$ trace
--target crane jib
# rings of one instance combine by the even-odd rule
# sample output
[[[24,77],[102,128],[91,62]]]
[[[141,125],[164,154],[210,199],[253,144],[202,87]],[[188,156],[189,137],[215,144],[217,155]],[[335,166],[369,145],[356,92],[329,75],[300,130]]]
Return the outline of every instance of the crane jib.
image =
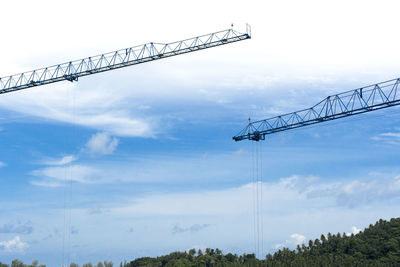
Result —
[[[200,36],[166,44],[152,42],[142,45],[123,49],[78,60],[72,61],[35,70],[17,74],[0,78],[0,94],[6,93],[61,81],[78,81],[78,78],[89,75],[116,69],[139,64],[156,60],[197,51],[249,39],[251,38],[248,25],[248,33],[242,33],[229,29]]]
[[[400,78],[395,79],[352,90],[338,94],[329,96],[310,108],[258,121],[251,122],[233,138],[234,141],[249,140],[257,141],[264,140],[266,135],[306,126],[359,114],[390,107],[400,105],[400,90],[399,88]]]

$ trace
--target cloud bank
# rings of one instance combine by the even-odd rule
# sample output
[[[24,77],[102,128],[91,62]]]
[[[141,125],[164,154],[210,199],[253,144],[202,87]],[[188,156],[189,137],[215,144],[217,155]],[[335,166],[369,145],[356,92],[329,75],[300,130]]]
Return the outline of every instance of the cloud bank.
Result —
[[[1,250],[8,253],[23,253],[29,246],[28,244],[22,241],[21,240],[19,236],[16,236],[16,237],[10,240],[6,241],[0,241],[0,252]]]

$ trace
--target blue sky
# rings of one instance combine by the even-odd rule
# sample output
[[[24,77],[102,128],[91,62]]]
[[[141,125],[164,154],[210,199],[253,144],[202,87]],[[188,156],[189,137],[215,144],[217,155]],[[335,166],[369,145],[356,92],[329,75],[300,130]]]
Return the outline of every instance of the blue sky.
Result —
[[[225,252],[244,253],[254,252],[252,211],[251,142],[233,142],[231,138],[245,126],[248,117],[259,119],[309,107],[330,94],[398,77],[400,57],[397,50],[400,38],[396,32],[398,3],[394,1],[302,1],[255,1],[245,5],[240,1],[206,1],[196,5],[172,2],[133,3],[129,1],[70,1],[66,4],[52,1],[4,2],[6,12],[0,19],[7,42],[2,42],[0,72],[3,76],[151,41],[168,42],[228,28],[233,21],[237,30],[244,31],[246,22],[251,24],[253,36],[251,40],[83,78],[77,83],[59,83],[3,95],[0,99],[0,236],[0,260],[8,262],[17,257],[27,262],[36,259],[53,267],[71,261],[81,263],[108,259],[117,262],[143,256],[153,256],[192,248],[219,247]],[[305,240],[317,238],[321,233],[358,231],[381,218],[398,217],[400,186],[399,146],[400,142],[400,109],[392,108],[337,121],[269,136],[263,143],[263,185],[264,250],[269,253],[282,246],[294,247]]]

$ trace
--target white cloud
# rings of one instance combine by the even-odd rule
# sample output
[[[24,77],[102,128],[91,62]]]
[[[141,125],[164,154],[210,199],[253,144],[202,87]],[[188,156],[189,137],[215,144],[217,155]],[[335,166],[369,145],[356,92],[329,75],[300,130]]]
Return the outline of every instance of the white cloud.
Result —
[[[8,241],[0,241],[0,250],[4,250],[3,251],[12,253],[17,252],[21,253],[22,252],[30,246],[26,243],[21,241],[20,237],[18,236],[15,237],[15,238]]]
[[[101,133],[97,133],[91,137],[89,141],[87,142],[85,146],[85,150],[92,155],[97,155],[95,156],[111,154],[114,152],[118,145],[119,141],[118,139],[114,137],[109,137],[111,136],[107,133],[103,132]]]
[[[400,187],[400,179],[398,176],[394,177],[389,177],[385,179],[379,178],[379,184],[376,180],[365,181],[353,180],[349,181],[332,183],[318,180],[312,176],[307,177],[293,176],[294,177],[285,178],[276,183],[263,183],[262,185],[264,202],[263,207],[264,212],[272,213],[287,209],[287,210],[306,209],[316,209],[333,206],[350,208],[367,206],[376,204],[383,201],[399,199]],[[147,215],[153,214],[176,215],[201,214],[208,215],[219,214],[245,213],[250,203],[254,185],[252,183],[239,187],[220,191],[216,191],[193,193],[185,193],[154,195],[146,196],[135,200],[133,205],[118,209],[122,212]],[[279,205],[274,205],[275,201],[279,201]]]
[[[0,168],[6,166],[6,164],[5,163],[0,161]]]
[[[251,203],[251,198],[247,198],[252,191],[252,187],[250,184],[241,187],[218,191],[201,192],[151,195],[134,200],[134,204],[115,209],[114,211],[119,213],[142,214],[143,216],[150,215],[201,215],[199,214],[208,215],[226,214],[247,213],[248,208]],[[237,199],[242,199],[242,201],[237,201]]]
[[[242,175],[237,174],[246,171],[248,167],[247,162],[242,160],[243,155],[242,152],[234,152],[230,153],[202,154],[204,153],[173,157],[167,155],[151,156],[129,157],[117,161],[97,160],[75,163],[69,166],[51,166],[35,170],[29,174],[39,177],[48,179],[34,180],[33,184],[53,187],[62,185],[60,182],[66,178],[72,177],[77,182],[91,184],[110,184],[133,183],[150,184],[154,183],[161,184],[168,184],[190,180],[196,183],[204,183],[205,180],[213,181],[217,178],[221,181],[247,181]],[[112,144],[112,137],[108,141],[108,145]],[[238,162],[232,167],[231,161]],[[89,152],[88,147],[81,150]]]
[[[99,172],[95,169],[87,166],[75,164],[70,166],[50,167],[39,169],[32,172],[31,171],[31,175],[38,177],[40,180],[31,181],[31,184],[39,186],[54,187],[62,186],[65,182],[70,181],[87,184],[90,183],[96,183],[99,176]]]
[[[77,160],[77,157],[73,155],[68,155],[66,156],[65,156],[60,159],[53,159],[47,160],[42,162],[42,164],[47,165],[66,165],[73,162]]]
[[[351,208],[368,206],[389,200],[395,200],[400,198],[400,176],[392,176],[387,174],[385,179],[381,175],[375,179],[369,178],[364,181],[360,180],[354,180],[338,182],[331,182],[323,180],[314,176],[294,176],[281,179],[277,182],[262,183],[263,197],[263,211],[267,213],[281,212],[283,210],[291,211],[298,209],[319,209],[325,207],[331,207],[335,206],[340,208],[344,207]],[[119,208],[120,212],[147,215],[187,215],[202,214],[206,215],[225,214],[246,213],[252,198],[254,184],[252,183],[239,187],[218,191],[199,192],[191,193],[182,193],[160,194],[150,195],[135,199],[133,204],[129,206]],[[279,205],[275,205],[276,201],[279,201]]]
[[[379,134],[382,136],[389,137],[391,137],[400,138],[400,133],[388,132],[386,133]]]
[[[141,111],[138,111],[137,106],[133,105],[129,106],[124,103],[127,96],[124,97],[113,93],[104,89],[94,88],[79,93],[79,98],[72,97],[73,91],[80,90],[73,85],[61,83],[52,85],[52,89],[46,86],[37,88],[34,90],[25,90],[20,92],[3,95],[0,99],[0,106],[7,109],[14,110],[18,112],[32,116],[73,124],[109,132],[119,136],[140,136],[153,137],[154,133],[150,128],[153,119],[148,118],[144,119]]]
[[[284,248],[285,247],[285,243],[280,243],[276,244],[272,247],[277,250],[278,249]]]
[[[383,142],[392,145],[400,145],[400,132],[384,132],[386,133],[381,133],[376,136],[371,137],[372,140]]]
[[[362,230],[357,228],[356,226],[352,226],[351,229],[352,231],[350,233],[346,233],[346,236],[351,236],[353,234],[355,235],[361,232]]]
[[[306,239],[306,237],[305,236],[300,234],[295,233],[290,236],[293,240],[294,244],[296,245],[304,243],[304,242]]]
[[[275,250],[276,249],[280,249],[285,247],[292,248],[296,247],[298,245],[302,244],[306,241],[306,237],[304,235],[296,233],[290,235],[290,239],[285,241],[284,243],[276,244],[273,246]]]
[[[352,232],[353,234],[357,234],[361,232],[362,230],[357,228],[356,226],[352,226]]]
[[[62,186],[66,179],[82,184],[137,183],[150,185],[154,183],[165,184],[184,181],[189,177],[193,183],[203,182],[208,178],[210,182],[218,175],[219,181],[231,181],[242,182],[246,181],[239,173],[243,173],[248,166],[246,162],[236,160],[244,155],[236,153],[231,154],[199,155],[183,158],[157,157],[153,158],[134,158],[114,163],[96,162],[98,163],[73,164],[69,166],[52,166],[35,170],[30,174],[36,177],[31,183],[38,186],[56,187]],[[281,206],[294,200],[290,205],[298,206],[300,199],[310,200],[310,203],[318,199],[323,203],[344,207],[354,208],[386,201],[400,199],[400,175],[388,173],[373,173],[363,178],[331,181],[315,176],[302,176],[296,175],[281,179],[277,182],[263,183],[263,187],[269,195],[281,200]],[[154,207],[161,206],[151,202],[156,200],[162,203],[169,203],[173,209],[164,209],[171,213],[175,209],[185,209],[186,205],[198,197],[196,196],[187,202],[185,195],[167,195],[165,201],[160,198],[161,196],[138,202],[135,209],[145,210],[150,207],[145,203],[151,203]],[[107,141],[100,141],[101,152],[112,150],[112,138],[108,136],[100,138]],[[239,162],[232,167],[232,164],[223,165],[219,162]],[[200,193],[198,199],[204,198]],[[237,190],[241,191],[246,189],[242,188]],[[182,208],[180,203],[185,203]],[[203,206],[198,208],[203,211]],[[214,198],[213,192],[210,197]],[[154,169],[156,163],[158,167]],[[270,191],[271,187],[275,190]]]
[[[33,180],[29,182],[31,183],[31,184],[36,186],[47,187],[51,187],[55,188],[56,187],[60,187],[64,185],[64,183],[58,182],[47,180]]]
[[[387,200],[399,198],[400,188],[399,176],[394,174],[382,173],[371,173],[369,177],[344,181],[330,182],[321,181],[316,177],[310,176],[308,177],[294,176],[287,178],[281,179],[281,184],[288,189],[292,189],[309,199],[330,199],[335,200],[336,204],[340,206],[346,206],[352,208],[365,205],[371,205],[374,203]]]

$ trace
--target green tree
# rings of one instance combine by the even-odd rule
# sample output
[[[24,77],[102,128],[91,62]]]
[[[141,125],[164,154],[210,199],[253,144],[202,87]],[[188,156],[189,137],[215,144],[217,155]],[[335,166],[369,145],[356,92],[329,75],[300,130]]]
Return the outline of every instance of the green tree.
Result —
[[[11,267],[26,267],[25,263],[24,265],[23,262],[17,259],[14,259],[11,264]]]

